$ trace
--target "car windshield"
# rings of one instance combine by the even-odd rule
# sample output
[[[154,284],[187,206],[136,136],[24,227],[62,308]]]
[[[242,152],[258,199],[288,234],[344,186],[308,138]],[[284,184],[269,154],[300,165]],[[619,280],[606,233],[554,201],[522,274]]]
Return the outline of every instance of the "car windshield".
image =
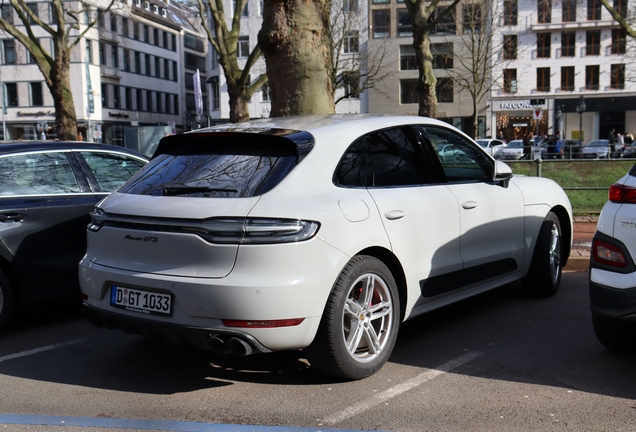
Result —
[[[515,141],[511,141],[507,146],[507,148],[522,148],[523,146],[523,141],[517,140],[513,140]]]
[[[476,140],[477,144],[479,144],[482,148],[486,148],[488,146],[489,140]]]
[[[130,194],[161,196],[201,197],[208,198],[245,197],[257,196],[267,192],[277,185],[299,163],[295,149],[283,140],[256,134],[250,137],[227,134],[209,137],[207,145],[202,142],[185,142],[172,154],[162,154],[157,156],[128,183],[119,192]]]
[[[586,146],[591,147],[601,147],[608,146],[608,142],[602,141],[592,141]]]

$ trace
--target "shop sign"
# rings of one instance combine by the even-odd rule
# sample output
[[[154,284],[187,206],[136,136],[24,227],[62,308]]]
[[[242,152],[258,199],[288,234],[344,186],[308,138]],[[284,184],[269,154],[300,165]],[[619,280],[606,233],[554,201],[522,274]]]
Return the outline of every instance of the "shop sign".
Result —
[[[511,102],[501,102],[499,106],[500,110],[512,110],[519,109],[517,110],[526,109],[531,109],[533,108],[529,101],[513,101]]]
[[[56,112],[52,111],[44,111],[30,112],[18,111],[16,115],[19,117],[54,117]]]
[[[126,119],[129,118],[129,115],[125,113],[117,112],[108,112],[109,117],[118,118],[122,118]]]
[[[528,124],[526,123],[513,123],[512,127],[528,127]]]

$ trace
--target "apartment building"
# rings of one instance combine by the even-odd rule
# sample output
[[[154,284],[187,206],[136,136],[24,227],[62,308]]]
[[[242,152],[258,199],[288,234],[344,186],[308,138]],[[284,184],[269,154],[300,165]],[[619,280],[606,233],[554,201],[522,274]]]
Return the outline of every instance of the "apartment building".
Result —
[[[509,140],[522,137],[528,131],[541,134],[557,134],[569,138],[581,138],[586,142],[592,139],[606,138],[610,129],[615,128],[619,132],[633,132],[636,128],[636,82],[628,61],[634,53],[634,43],[598,0],[499,0],[504,13],[494,21],[493,30],[506,42],[497,59],[498,65],[493,75],[494,83],[488,110],[488,123],[495,129],[497,134]],[[627,0],[614,0],[614,7],[627,17]]]
[[[392,76],[369,91],[369,113],[379,113],[417,115],[418,105],[417,83],[419,74],[413,45],[413,29],[410,17],[403,0],[370,0],[369,11],[369,44],[373,50],[388,52],[385,62]],[[438,103],[437,117],[466,131],[473,109],[472,97],[466,90],[457,85],[455,76],[462,73],[457,57],[468,55],[468,45],[464,36],[474,29],[467,25],[469,8],[461,3],[432,29],[430,36],[434,72],[437,79],[436,92]],[[477,136],[490,136],[486,126],[486,100],[478,102],[477,111],[478,125]],[[434,12],[433,17],[437,17],[446,6],[442,4]],[[484,23],[488,23],[488,17],[484,16]]]
[[[71,80],[79,132],[88,140],[123,145],[125,128],[149,126],[165,126],[174,131],[188,129],[190,117],[195,115],[192,78],[198,66],[205,68],[208,54],[207,43],[196,27],[196,20],[188,16],[192,13],[180,4],[159,0],[127,0],[115,3],[86,35],[71,55]],[[47,124],[48,137],[53,138],[54,109],[52,99],[39,69],[30,58],[26,49],[9,35],[1,34],[2,62],[0,69],[7,108],[3,120],[7,130],[6,139],[41,139],[42,125]],[[44,1],[33,4],[38,14],[51,22],[51,2]],[[11,5],[2,8],[3,16],[15,17]],[[48,35],[42,29],[34,27],[37,36],[45,40]],[[68,3],[69,7],[79,8],[79,4]],[[99,7],[97,4],[91,13],[95,14]]]

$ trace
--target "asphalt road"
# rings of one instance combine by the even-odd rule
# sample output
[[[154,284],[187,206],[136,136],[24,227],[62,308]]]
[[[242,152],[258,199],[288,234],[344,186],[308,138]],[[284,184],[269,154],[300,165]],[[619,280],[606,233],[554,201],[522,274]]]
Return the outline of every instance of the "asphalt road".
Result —
[[[389,363],[376,375],[358,382],[339,382],[315,373],[298,352],[262,355],[239,359],[232,357],[219,358],[195,350],[109,330],[93,328],[76,315],[48,314],[42,308],[24,311],[23,317],[0,335],[0,431],[84,431],[188,430],[257,432],[351,430],[436,431],[636,431],[636,355],[611,352],[596,342],[590,321],[586,272],[566,272],[561,290],[553,299],[532,299],[525,296],[517,283],[407,322],[401,328],[398,343]]]

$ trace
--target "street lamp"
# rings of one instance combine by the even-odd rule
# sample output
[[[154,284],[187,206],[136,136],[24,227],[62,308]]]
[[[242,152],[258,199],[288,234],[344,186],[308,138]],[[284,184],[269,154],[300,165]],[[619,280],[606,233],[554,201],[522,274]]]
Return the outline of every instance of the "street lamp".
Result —
[[[579,96],[579,101],[575,110],[579,113],[580,117],[579,140],[582,147],[583,144],[582,133],[582,118],[583,114],[586,110],[586,106],[583,95]]]

